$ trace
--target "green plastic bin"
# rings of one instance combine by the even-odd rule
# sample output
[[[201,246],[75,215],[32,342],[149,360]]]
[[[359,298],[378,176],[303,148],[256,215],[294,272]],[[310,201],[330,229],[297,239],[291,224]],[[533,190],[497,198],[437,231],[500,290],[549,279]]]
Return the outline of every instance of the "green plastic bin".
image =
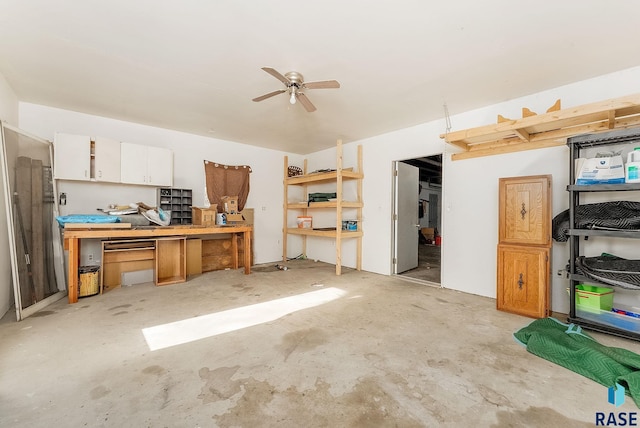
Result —
[[[575,290],[575,295],[576,305],[577,305],[586,310],[596,310],[611,311],[613,306],[613,296],[614,290],[611,288],[582,284],[577,284]]]

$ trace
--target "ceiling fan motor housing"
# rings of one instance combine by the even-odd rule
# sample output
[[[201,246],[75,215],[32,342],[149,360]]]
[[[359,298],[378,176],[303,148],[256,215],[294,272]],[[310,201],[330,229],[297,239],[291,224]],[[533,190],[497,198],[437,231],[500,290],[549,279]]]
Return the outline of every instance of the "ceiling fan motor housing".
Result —
[[[295,71],[293,71],[285,73],[285,77],[291,82],[287,85],[288,87],[295,86],[296,88],[300,88],[303,86],[304,82],[303,75]]]

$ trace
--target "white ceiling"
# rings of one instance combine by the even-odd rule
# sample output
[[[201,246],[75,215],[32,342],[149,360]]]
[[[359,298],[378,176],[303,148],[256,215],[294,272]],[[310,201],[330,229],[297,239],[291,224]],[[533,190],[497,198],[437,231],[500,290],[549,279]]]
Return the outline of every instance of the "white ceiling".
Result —
[[[640,2],[633,0],[542,0],[535,2],[507,0],[388,0],[312,1],[254,0],[0,0],[0,70],[21,101],[29,102],[291,152],[305,154],[335,145],[336,137],[348,142],[443,118],[445,102],[451,115],[640,64]],[[309,81],[337,79],[341,89],[316,89],[305,92],[318,110],[308,114],[300,104],[291,106],[285,93],[255,104],[251,99],[285,86],[260,68],[269,65],[282,73],[297,70]]]

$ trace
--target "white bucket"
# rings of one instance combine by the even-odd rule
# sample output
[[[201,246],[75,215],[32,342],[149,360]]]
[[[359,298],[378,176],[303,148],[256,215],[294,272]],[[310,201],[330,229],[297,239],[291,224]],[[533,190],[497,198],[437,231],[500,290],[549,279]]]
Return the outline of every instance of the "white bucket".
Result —
[[[625,183],[640,183],[640,147],[637,147],[632,151],[628,153],[627,158],[627,162],[625,166]]]

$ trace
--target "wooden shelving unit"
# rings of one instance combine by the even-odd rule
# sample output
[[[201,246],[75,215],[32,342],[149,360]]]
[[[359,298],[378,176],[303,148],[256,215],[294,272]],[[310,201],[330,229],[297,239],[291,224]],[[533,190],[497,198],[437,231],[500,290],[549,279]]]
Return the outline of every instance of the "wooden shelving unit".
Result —
[[[335,239],[336,255],[336,275],[341,275],[342,239],[357,239],[356,269],[361,271],[362,257],[362,210],[363,206],[362,197],[362,181],[364,177],[362,165],[362,146],[358,146],[357,159],[357,170],[343,168],[342,141],[338,139],[336,151],[336,171],[308,173],[306,159],[304,162],[303,175],[288,177],[288,171],[289,165],[287,156],[284,157],[284,204],[283,235],[283,261],[287,261],[287,243],[288,235],[294,235],[301,236],[303,240],[303,255],[306,256],[307,236]],[[335,230],[296,228],[288,228],[289,210],[299,210],[304,216],[315,209],[335,209],[336,215],[336,223]],[[308,196],[308,186],[328,183],[335,183],[336,189],[336,201],[320,202],[289,202],[289,186],[301,186],[304,194]],[[343,209],[354,209],[356,213],[357,230],[353,231],[342,230]],[[345,181],[356,181],[356,201],[343,201],[343,185]]]
[[[501,118],[498,123],[439,135],[448,143],[460,147],[465,151],[452,155],[452,160],[456,160],[564,145],[567,138],[582,134],[602,132],[632,127],[640,125],[640,93],[630,96],[559,110],[550,109],[545,113],[537,115],[523,108],[523,118],[513,120]]]

